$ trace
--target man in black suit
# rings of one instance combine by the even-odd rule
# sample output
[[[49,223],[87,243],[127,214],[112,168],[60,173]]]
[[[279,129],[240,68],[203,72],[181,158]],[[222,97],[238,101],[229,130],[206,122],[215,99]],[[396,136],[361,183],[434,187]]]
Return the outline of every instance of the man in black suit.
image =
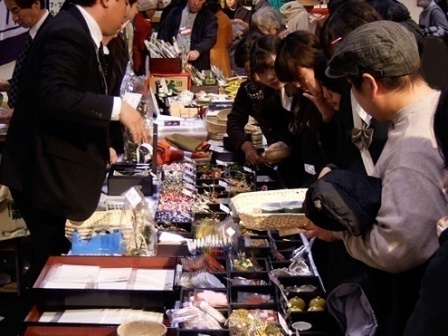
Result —
[[[30,231],[31,241],[30,279],[35,280],[49,256],[69,252],[70,243],[65,237],[65,219],[80,221],[87,219],[97,207],[105,174],[109,151],[107,139],[108,124],[112,120],[118,120],[129,129],[136,143],[148,142],[148,132],[140,113],[118,97],[107,96],[107,87],[101,63],[102,55],[102,37],[117,34],[124,20],[127,6],[126,0],[73,0],[74,5],[62,11],[43,27],[33,42],[30,52],[24,65],[17,102],[6,139],[0,170],[0,182],[8,187]]]
[[[45,7],[45,0],[5,0],[5,6],[10,11],[12,20],[21,27],[30,29],[26,35],[25,42],[20,53],[15,66],[12,79],[8,81],[0,80],[0,91],[8,91],[8,104],[11,109],[4,110],[0,115],[0,123],[9,123],[17,97],[18,84],[21,76],[21,71],[23,63],[27,56],[31,43],[39,31],[46,23],[50,21],[52,17]]]

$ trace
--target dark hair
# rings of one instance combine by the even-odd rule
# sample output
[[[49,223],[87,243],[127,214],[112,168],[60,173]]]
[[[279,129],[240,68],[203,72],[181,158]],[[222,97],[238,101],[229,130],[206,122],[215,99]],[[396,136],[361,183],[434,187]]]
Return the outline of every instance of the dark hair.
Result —
[[[402,4],[393,0],[367,0],[366,2],[374,8],[381,16],[385,20],[389,20],[397,22],[402,22],[407,20],[411,18],[409,10]]]
[[[420,66],[417,71],[407,76],[402,76],[386,77],[376,78],[376,81],[382,85],[382,86],[388,90],[400,91],[409,87],[414,81],[423,79],[421,68]],[[363,79],[362,75],[360,76],[348,76],[348,79],[353,86],[358,90],[360,90],[362,85]]]
[[[271,55],[277,55],[281,43],[281,39],[277,36],[271,35],[265,35],[255,40],[252,46],[251,51],[250,63],[251,69],[252,74],[257,73],[261,73],[268,70],[269,61]]]
[[[27,8],[31,8],[33,4],[36,0],[15,0],[16,5],[23,9]],[[41,9],[45,9],[45,0],[39,0]]]
[[[349,92],[350,88],[349,84],[345,78],[332,78],[328,77],[325,73],[328,63],[328,59],[324,55],[322,51],[318,56],[314,66],[314,75],[316,80],[321,83],[321,85],[325,87],[334,92],[341,94],[341,95]]]
[[[378,12],[373,7],[366,3],[361,1],[349,1],[349,2],[341,4],[338,8],[328,19],[324,27],[323,32],[321,35],[321,45],[327,58],[331,58],[332,52],[332,44],[337,39],[346,37],[351,32],[357,28],[367,23],[378,21],[382,19]]]
[[[211,12],[215,14],[220,10],[222,10],[222,7],[220,3],[216,0],[210,0],[206,1],[208,8]]]
[[[359,0],[329,0],[327,4],[327,8],[330,16],[331,15],[344,3],[350,2],[361,1]]]
[[[297,81],[297,67],[314,68],[315,62],[321,50],[319,41],[316,35],[308,31],[302,30],[291,33],[284,38],[281,43],[280,49],[277,55],[275,65],[276,73],[279,80],[283,82],[288,82]]]
[[[251,49],[255,41],[261,37],[263,35],[255,33],[251,33],[249,34],[245,34],[242,39],[238,42],[236,48],[235,47],[234,59],[235,63],[238,67],[243,68],[245,63],[248,61],[250,62],[251,53]]]
[[[447,170],[448,168],[448,90],[442,90],[439,100],[438,105],[435,112],[433,125],[435,137],[441,154],[444,160],[444,165]]]

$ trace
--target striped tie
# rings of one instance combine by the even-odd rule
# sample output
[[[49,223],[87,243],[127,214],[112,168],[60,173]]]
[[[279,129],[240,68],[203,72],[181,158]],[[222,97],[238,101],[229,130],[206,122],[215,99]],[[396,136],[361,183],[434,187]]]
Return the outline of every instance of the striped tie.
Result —
[[[22,49],[16,62],[12,78],[10,82],[10,89],[8,93],[8,105],[12,108],[14,108],[16,104],[19,93],[19,84],[22,72],[22,69],[25,62],[27,56],[29,52],[32,41],[31,35],[27,34],[24,46]]]

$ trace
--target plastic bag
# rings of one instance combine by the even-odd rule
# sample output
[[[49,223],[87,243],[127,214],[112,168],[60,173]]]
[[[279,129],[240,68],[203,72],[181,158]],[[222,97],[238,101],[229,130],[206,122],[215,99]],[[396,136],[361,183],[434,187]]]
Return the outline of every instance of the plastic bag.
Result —
[[[144,196],[141,192],[138,187],[133,187],[124,193],[125,201],[123,208],[123,218],[128,218],[127,214],[131,215],[133,230],[133,235],[126,247],[126,255],[132,255],[155,256],[157,253],[157,228],[154,221],[154,213],[147,204]]]

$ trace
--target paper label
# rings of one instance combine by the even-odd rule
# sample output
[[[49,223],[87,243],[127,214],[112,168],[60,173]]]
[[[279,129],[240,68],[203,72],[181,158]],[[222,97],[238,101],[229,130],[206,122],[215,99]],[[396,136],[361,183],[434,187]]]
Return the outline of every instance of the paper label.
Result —
[[[135,109],[137,109],[138,106],[142,97],[142,94],[138,93],[126,92],[123,97],[123,100]]]
[[[143,200],[138,193],[135,188],[131,188],[126,192],[124,196],[125,196],[126,200],[130,203],[132,208],[134,208]]]
[[[227,190],[229,188],[229,184],[226,182],[222,180],[219,180],[218,183],[218,185],[223,187]]]
[[[189,184],[195,185],[195,181],[191,178],[192,177],[186,174],[183,175],[183,180],[187,183],[191,183]]]
[[[187,182],[185,182],[184,185],[185,188],[189,190],[194,191],[196,188],[197,187],[193,184],[191,184]]]
[[[243,166],[243,170],[250,173],[253,173],[253,170],[250,168],[246,166]]]
[[[230,227],[226,229],[226,232],[229,237],[231,237],[237,232],[231,227]]]
[[[316,173],[314,165],[306,164],[304,164],[304,168],[306,172],[312,175],[316,175]]]
[[[219,204],[220,211],[221,210],[229,214],[230,213],[230,209],[225,205],[223,204]]]
[[[215,159],[216,163],[216,164],[220,165],[227,166],[227,162],[222,161],[217,159],[216,161]]]

